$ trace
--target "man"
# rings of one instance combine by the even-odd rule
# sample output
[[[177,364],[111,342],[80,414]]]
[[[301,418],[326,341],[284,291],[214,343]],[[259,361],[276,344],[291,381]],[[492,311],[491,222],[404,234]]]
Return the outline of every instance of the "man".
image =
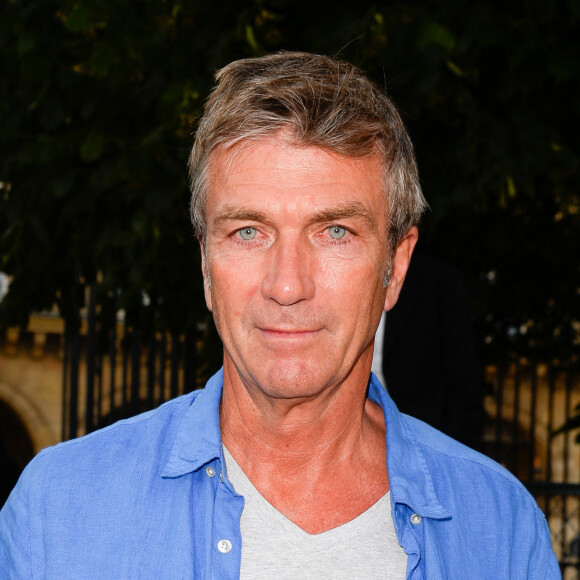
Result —
[[[417,237],[416,224],[425,205],[419,186],[412,147],[394,105],[353,66],[329,58],[299,53],[282,54],[235,62],[221,70],[200,124],[191,158],[193,220],[201,243],[206,298],[224,345],[224,368],[200,391],[177,399],[156,410],[41,453],[26,470],[0,518],[0,565],[13,577],[84,578],[477,578],[544,579],[559,577],[545,519],[523,487],[501,467],[420,422],[400,414],[380,384],[370,374],[374,333],[382,311],[395,305]]]

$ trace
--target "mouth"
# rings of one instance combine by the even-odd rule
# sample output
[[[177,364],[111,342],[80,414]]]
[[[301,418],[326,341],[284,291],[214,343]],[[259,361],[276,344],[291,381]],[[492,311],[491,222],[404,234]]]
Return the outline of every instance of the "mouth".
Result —
[[[308,338],[316,336],[321,331],[318,329],[308,329],[286,328],[282,328],[260,327],[259,330],[265,337],[272,339],[296,339],[296,340]]]

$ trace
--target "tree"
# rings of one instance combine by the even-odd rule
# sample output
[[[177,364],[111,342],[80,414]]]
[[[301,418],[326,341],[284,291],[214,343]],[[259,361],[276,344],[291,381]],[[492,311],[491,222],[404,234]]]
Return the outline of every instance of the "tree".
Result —
[[[207,318],[199,276],[199,258],[187,216],[186,160],[195,124],[216,69],[233,59],[281,49],[300,49],[339,55],[357,64],[388,89],[401,109],[416,147],[424,189],[433,209],[423,224],[423,245],[455,263],[469,276],[480,343],[487,358],[502,356],[508,350],[574,361],[580,340],[579,158],[576,130],[580,103],[579,5],[571,1],[520,0],[509,5],[465,0],[378,3],[365,0],[350,6],[323,1],[305,6],[288,0],[251,0],[212,4],[200,1],[142,0],[46,0],[42,2],[10,0],[0,19],[0,112],[4,129],[0,136],[0,270],[14,276],[10,291],[0,306],[0,325],[25,324],[30,312],[57,304],[71,327],[75,323],[75,280],[98,281],[101,294],[127,309],[129,318],[179,331]]]
[[[2,324],[25,324],[30,311],[48,308],[56,301],[63,316],[72,324],[77,303],[75,280],[90,284],[99,276],[99,288],[106,295],[118,297],[118,306],[127,308],[133,317],[139,317],[145,295],[165,324],[179,331],[203,316],[196,247],[188,220],[187,156],[195,117],[199,114],[215,68],[241,51],[236,21],[225,8],[208,10],[203,3],[132,2],[87,1],[10,2],[0,24],[3,70],[1,83],[3,131],[0,141],[2,196],[0,203],[0,269],[14,277],[9,292],[1,306]],[[216,34],[221,26],[226,34]]]

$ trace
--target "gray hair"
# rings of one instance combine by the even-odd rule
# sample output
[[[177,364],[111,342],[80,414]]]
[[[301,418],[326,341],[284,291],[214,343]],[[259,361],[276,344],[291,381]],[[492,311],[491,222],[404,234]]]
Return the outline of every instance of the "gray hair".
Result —
[[[389,97],[352,64],[325,56],[296,52],[281,52],[263,57],[234,61],[216,73],[216,85],[207,102],[196,132],[195,142],[189,160],[192,198],[191,203],[191,217],[196,232],[203,244],[207,234],[205,208],[208,192],[210,159],[214,151],[227,149],[240,142],[264,139],[283,129],[290,129],[298,144],[317,147],[349,157],[361,158],[379,152],[384,160],[383,181],[388,199],[389,242],[392,252],[412,225],[416,225],[427,205],[421,190],[413,147],[396,107]]]

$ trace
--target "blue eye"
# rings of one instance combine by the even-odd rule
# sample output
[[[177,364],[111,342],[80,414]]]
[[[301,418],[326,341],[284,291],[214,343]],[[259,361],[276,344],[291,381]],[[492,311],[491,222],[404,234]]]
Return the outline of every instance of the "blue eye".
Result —
[[[339,226],[333,226],[329,228],[329,232],[330,236],[334,239],[343,239],[347,232],[348,231],[344,228]]]
[[[257,234],[257,230],[255,228],[251,227],[246,227],[238,231],[239,236],[244,240],[251,240],[255,238]]]

